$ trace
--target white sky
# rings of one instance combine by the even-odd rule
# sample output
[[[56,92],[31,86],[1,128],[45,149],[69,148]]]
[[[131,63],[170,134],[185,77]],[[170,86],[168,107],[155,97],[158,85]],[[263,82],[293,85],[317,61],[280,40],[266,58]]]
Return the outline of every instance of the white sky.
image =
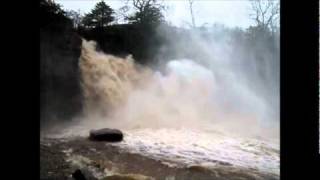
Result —
[[[213,24],[218,23],[223,24],[230,27],[239,27],[246,28],[253,24],[253,21],[249,18],[250,10],[250,2],[247,0],[195,0],[193,8],[194,10],[196,25],[200,26],[206,23],[210,26]],[[164,3],[168,8],[164,13],[166,21],[170,22],[172,25],[179,26],[185,26],[189,23],[191,23],[191,19],[188,1],[186,0],[165,0]],[[80,10],[81,14],[90,12],[91,10],[99,0],[55,0],[55,2],[61,4],[63,9],[72,10]],[[104,0],[108,5],[116,11],[125,4],[123,0]]]

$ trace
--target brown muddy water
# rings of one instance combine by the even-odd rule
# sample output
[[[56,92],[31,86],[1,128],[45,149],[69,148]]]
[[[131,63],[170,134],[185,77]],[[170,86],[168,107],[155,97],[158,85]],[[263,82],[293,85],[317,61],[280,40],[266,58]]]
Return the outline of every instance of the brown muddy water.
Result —
[[[225,137],[221,134],[216,136],[216,141],[211,135],[211,139],[205,139],[209,136],[182,129],[178,130],[161,129],[157,130],[140,130],[131,131],[125,132],[124,141],[119,143],[94,142],[89,140],[85,135],[81,136],[42,137],[40,149],[40,162],[41,166],[40,171],[41,179],[72,179],[71,175],[76,169],[80,169],[85,175],[87,179],[145,179],[182,180],[186,179],[203,180],[262,179],[279,179],[279,152],[277,148],[267,144],[267,142],[250,140],[246,139],[241,141],[235,138]]]

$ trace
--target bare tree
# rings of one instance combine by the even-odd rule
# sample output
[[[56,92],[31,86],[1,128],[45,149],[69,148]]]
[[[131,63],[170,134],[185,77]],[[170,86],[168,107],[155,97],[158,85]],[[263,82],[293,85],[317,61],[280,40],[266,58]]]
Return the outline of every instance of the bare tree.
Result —
[[[129,9],[129,5],[127,4],[131,3],[135,9],[136,11],[141,12],[145,11],[146,9],[147,8],[151,6],[154,7],[161,9],[162,9],[166,8],[163,5],[163,0],[122,0],[124,1],[126,5],[120,9],[124,9],[124,11],[128,11]]]
[[[128,19],[129,16],[128,15],[129,8],[127,4],[123,6],[116,11],[117,16],[116,19],[118,21],[121,19],[126,20],[124,19]]]
[[[253,13],[249,15],[255,20],[255,21],[258,27],[259,26],[265,28],[270,28],[271,31],[274,32],[277,26],[278,22],[280,9],[279,2],[278,0],[251,0],[251,6]]]
[[[188,0],[189,4],[189,7],[192,21],[192,27],[195,28],[196,24],[195,26],[195,22],[193,10],[193,6],[194,0]]]
[[[143,12],[147,6],[149,6],[154,3],[156,3],[156,0],[132,0],[133,4],[133,5],[139,12]]]
[[[79,26],[82,20],[82,18],[80,14],[80,8],[78,11],[70,10],[71,11],[66,11],[66,15],[71,19],[73,23],[73,27],[76,28]]]
[[[126,3],[126,5],[120,9],[120,12],[122,16],[123,16],[130,21],[135,22],[144,23],[148,22],[161,20],[163,17],[161,11],[165,9],[165,7],[163,4],[163,0],[124,0]],[[135,15],[125,15],[129,10],[129,2],[133,7],[135,11]]]

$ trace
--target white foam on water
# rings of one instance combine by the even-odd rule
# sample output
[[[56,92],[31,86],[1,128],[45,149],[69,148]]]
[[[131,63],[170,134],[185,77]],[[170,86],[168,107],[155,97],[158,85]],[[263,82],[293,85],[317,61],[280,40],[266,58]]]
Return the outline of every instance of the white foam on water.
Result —
[[[213,166],[219,162],[229,163],[235,166],[240,166],[246,168],[252,168],[257,169],[263,172],[276,174],[279,175],[279,143],[270,141],[246,138],[239,138],[234,136],[230,136],[220,133],[215,132],[206,133],[188,129],[180,128],[182,129],[140,129],[128,131],[125,136],[124,141],[113,145],[129,151],[133,153],[137,153],[167,162],[188,165],[210,164]]]

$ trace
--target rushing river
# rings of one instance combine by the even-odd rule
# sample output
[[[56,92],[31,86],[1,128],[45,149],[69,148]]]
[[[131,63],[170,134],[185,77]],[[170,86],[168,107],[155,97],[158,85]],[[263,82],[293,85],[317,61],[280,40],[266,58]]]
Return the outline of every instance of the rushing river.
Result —
[[[191,131],[188,129],[160,129],[156,130],[152,129],[139,129],[130,131],[126,135],[124,141],[114,145],[135,153],[139,153],[157,159],[162,160],[169,163],[169,165],[176,165],[180,164],[189,165],[200,165],[208,167],[213,166],[218,163],[230,164],[236,166],[240,166],[245,168],[256,169],[265,172],[279,175],[279,143],[270,141],[246,138],[240,138],[233,136],[227,136],[218,132],[203,132]]]
[[[217,164],[251,169],[255,169],[261,172],[274,175],[279,176],[280,163],[279,150],[279,143],[274,140],[260,139],[261,138],[238,137],[233,135],[229,135],[216,131],[206,131],[208,132],[194,130],[183,128],[174,128],[152,129],[145,128],[141,129],[126,130],[124,133],[124,140],[119,143],[112,143],[111,146],[116,146],[127,152],[136,153],[161,161],[162,163],[172,167],[186,166],[190,166],[194,165],[201,166],[208,168],[213,167]],[[50,135],[51,138],[69,138],[75,136],[88,136],[88,129],[80,126],[76,127],[68,128],[58,134]]]

